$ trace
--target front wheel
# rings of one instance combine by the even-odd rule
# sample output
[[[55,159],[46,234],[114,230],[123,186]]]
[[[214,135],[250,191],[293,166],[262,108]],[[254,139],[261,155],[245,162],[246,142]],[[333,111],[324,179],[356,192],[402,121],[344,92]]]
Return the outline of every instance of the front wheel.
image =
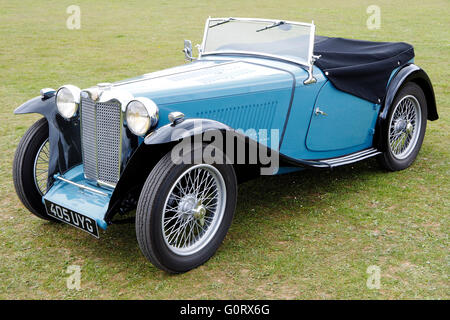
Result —
[[[13,165],[13,180],[17,195],[26,208],[33,214],[42,219],[53,221],[58,221],[48,215],[42,202],[42,196],[46,193],[47,188],[49,157],[49,134],[48,123],[46,119],[42,118],[36,122],[29,128],[20,141],[15,153]]]
[[[231,224],[235,209],[237,192],[237,186],[235,173],[232,165],[190,164],[174,164],[169,153],[159,161],[150,173],[143,187],[136,212],[136,232],[139,245],[144,255],[157,267],[171,273],[179,273],[188,271],[206,262],[216,251],[222,242]]]
[[[425,135],[427,120],[427,105],[425,96],[422,90],[417,84],[410,82],[400,89],[392,105],[393,106],[389,112],[387,120],[388,122],[383,135],[384,142],[387,146],[385,152],[379,156],[379,160],[382,166],[391,171],[403,170],[411,165],[416,158],[420,150]]]

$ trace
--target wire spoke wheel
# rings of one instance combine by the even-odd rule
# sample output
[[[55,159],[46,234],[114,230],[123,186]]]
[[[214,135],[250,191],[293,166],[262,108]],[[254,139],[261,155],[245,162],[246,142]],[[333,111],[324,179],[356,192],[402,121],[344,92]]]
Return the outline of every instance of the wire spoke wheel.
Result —
[[[163,156],[150,172],[142,189],[136,211],[136,236],[141,250],[148,260],[161,269],[171,273],[180,273],[188,271],[203,264],[212,257],[224,240],[233,218],[237,199],[237,180],[233,165],[219,164],[213,165],[202,163],[203,159],[197,157],[193,149],[192,154],[195,164],[179,164],[174,162],[172,151]]]
[[[180,255],[190,255],[196,253],[208,244],[214,236],[221,223],[225,211],[226,197],[226,192],[225,181],[221,174],[214,166],[206,164],[200,164],[191,167],[181,174],[172,186],[166,199],[162,216],[162,231],[165,243],[173,253]]]
[[[395,158],[401,160],[406,158],[411,154],[415,147],[420,134],[422,121],[421,116],[421,111],[419,102],[415,96],[407,95],[398,102],[392,114],[389,126],[389,147],[392,154]]]
[[[49,161],[49,142],[47,138],[39,149],[36,155],[33,168],[34,180],[36,187],[39,192],[41,196],[45,194],[47,190],[48,173]]]

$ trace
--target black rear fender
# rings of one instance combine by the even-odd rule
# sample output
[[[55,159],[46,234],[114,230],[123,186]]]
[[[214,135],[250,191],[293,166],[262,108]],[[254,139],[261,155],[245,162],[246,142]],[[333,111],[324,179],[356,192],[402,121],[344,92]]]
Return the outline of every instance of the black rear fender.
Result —
[[[382,104],[376,127],[375,146],[381,151],[385,151],[387,146],[383,143],[382,132],[386,132],[387,118],[390,109],[398,91],[408,82],[413,82],[420,86],[424,93],[427,102],[428,116],[428,120],[433,121],[439,118],[437,110],[436,101],[434,92],[431,81],[425,71],[416,65],[414,64],[409,64],[402,68],[394,75],[389,84],[386,96]]]

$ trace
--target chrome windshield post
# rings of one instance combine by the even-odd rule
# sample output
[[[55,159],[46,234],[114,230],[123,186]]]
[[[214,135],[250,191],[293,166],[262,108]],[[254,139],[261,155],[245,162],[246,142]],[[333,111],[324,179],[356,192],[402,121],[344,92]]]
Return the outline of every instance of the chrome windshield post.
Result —
[[[314,55],[314,51],[315,33],[315,28],[314,21],[312,21],[311,26],[309,41],[309,54],[308,77],[309,78],[305,79],[303,83],[306,85],[316,83],[316,79],[313,74],[313,67],[316,60],[320,58],[320,56],[318,56]]]
[[[306,85],[314,83],[317,81],[313,74],[313,69],[315,61],[321,57],[321,55],[315,56],[317,55],[313,55],[311,59],[310,64],[308,68],[308,77],[305,81],[304,79],[304,84]]]

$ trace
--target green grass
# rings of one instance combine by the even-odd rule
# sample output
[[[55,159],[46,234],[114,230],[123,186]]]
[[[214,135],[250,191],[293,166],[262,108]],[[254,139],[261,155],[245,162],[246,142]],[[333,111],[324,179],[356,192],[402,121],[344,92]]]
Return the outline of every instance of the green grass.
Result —
[[[274,0],[252,1],[84,1],[0,1],[0,206],[0,298],[10,299],[135,298],[165,299],[172,298],[225,298],[400,299],[449,299],[449,218],[450,204],[449,161],[450,97],[449,92],[450,30],[450,4],[448,0],[420,1],[312,1],[286,0],[281,3]],[[183,275],[171,276],[153,267],[139,251],[135,237],[134,225],[116,225],[103,232],[99,241],[70,226],[44,222],[31,215],[21,204],[15,194],[11,174],[14,150],[24,132],[39,116],[35,115],[15,116],[11,113],[21,103],[37,95],[40,88],[70,83],[85,87],[101,82],[113,81],[181,64],[183,39],[192,39],[194,44],[200,42],[205,19],[209,16],[251,16],[306,21],[315,20],[319,34],[382,41],[405,41],[415,45],[416,63],[427,71],[434,85],[440,116],[440,121],[429,122],[423,147],[414,165],[406,171],[391,173],[381,170],[373,160],[327,172],[306,172],[274,177],[264,177],[240,186],[238,204],[234,222],[223,244],[215,256],[204,266]],[[81,291],[66,289],[66,267],[75,263],[82,267]],[[66,6],[80,4],[82,12],[81,30],[67,30],[66,25]],[[374,3],[381,7],[381,29],[373,31],[366,29],[366,7]],[[381,267],[381,289],[368,290],[366,270],[371,264]]]

